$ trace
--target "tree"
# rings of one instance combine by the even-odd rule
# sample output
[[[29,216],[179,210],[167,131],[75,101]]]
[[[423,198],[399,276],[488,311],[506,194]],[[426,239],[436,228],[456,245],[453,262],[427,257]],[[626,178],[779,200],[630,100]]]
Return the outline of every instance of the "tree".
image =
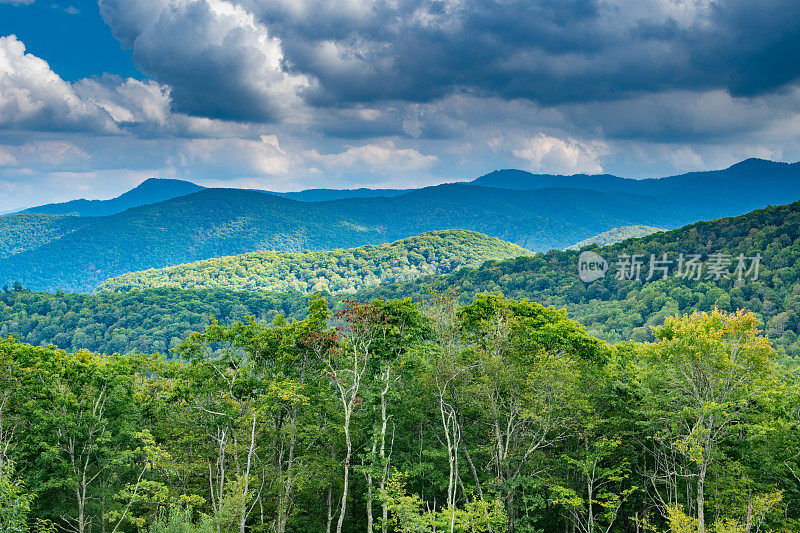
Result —
[[[666,320],[663,326],[653,329],[657,342],[644,347],[644,375],[646,416],[652,420],[652,438],[668,457],[674,454],[688,461],[690,472],[680,472],[675,465],[666,474],[671,479],[690,475],[694,481],[695,497],[693,504],[699,533],[706,532],[705,489],[709,466],[720,457],[720,444],[733,435],[750,433],[758,420],[752,418],[759,412],[761,404],[774,385],[772,363],[777,354],[757,328],[758,320],[753,314],[741,311],[730,315],[716,310],[710,313],[695,313],[691,315],[677,315]],[[674,488],[664,495],[662,483],[652,476],[651,483],[652,494],[664,510],[676,504]]]
[[[271,368],[256,365],[258,333],[263,329],[252,320],[247,324],[238,322],[227,328],[214,322],[204,332],[193,334],[178,350],[190,363],[185,374],[189,380],[188,398],[210,446],[208,466],[209,495],[218,532],[228,523],[235,523],[240,533],[244,533],[248,518],[261,495],[261,489],[253,480],[258,457],[257,424],[268,395],[259,395],[258,391],[268,386],[264,370],[269,375]]]
[[[20,368],[10,355],[10,348],[17,345],[15,339],[0,340],[0,476],[11,466],[11,452],[15,441],[14,437],[20,422],[19,417],[14,415],[18,408],[19,399],[18,394],[21,382]]]
[[[343,309],[337,312],[335,316],[338,321],[338,334],[342,340],[339,346],[331,346],[328,350],[326,362],[332,384],[336,391],[341,406],[342,418],[342,427],[345,439],[345,452],[342,495],[336,532],[341,533],[346,512],[349,487],[349,478],[353,449],[351,433],[351,425],[353,410],[364,400],[360,395],[367,369],[372,362],[374,348],[380,339],[385,337],[387,329],[386,317],[377,306],[353,301],[346,301]]]
[[[514,532],[517,512],[517,494],[520,477],[527,474],[526,469],[534,453],[552,447],[572,433],[578,413],[584,409],[578,404],[581,366],[605,357],[605,346],[585,333],[582,327],[566,318],[564,313],[525,301],[511,301],[496,295],[479,295],[473,303],[461,309],[460,313],[467,338],[471,341],[473,362],[471,397],[478,403],[493,440],[493,469],[502,489],[508,518],[508,532]]]
[[[25,490],[23,485],[13,477],[14,472],[13,463],[8,462],[4,470],[0,471],[0,523],[3,533],[27,533],[28,530],[27,523],[30,507],[31,496]]]
[[[29,348],[21,344],[15,355],[19,364],[26,368],[23,386],[26,398],[25,413],[27,423],[26,438],[19,446],[19,464],[26,469],[29,488],[38,496],[47,496],[52,503],[48,506],[36,499],[37,517],[51,516],[76,533],[87,533],[95,522],[102,530],[109,521],[109,513],[120,505],[114,499],[117,487],[135,479],[141,470],[140,443],[134,421],[139,414],[133,392],[131,360],[117,356],[102,357],[86,351],[70,354],[48,348]],[[32,476],[28,465],[47,462],[48,477]]]

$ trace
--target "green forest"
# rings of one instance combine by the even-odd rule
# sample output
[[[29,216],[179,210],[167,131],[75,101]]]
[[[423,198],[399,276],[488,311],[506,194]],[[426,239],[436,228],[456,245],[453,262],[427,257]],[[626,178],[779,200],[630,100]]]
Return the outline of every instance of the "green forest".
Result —
[[[45,214],[14,213],[0,216],[0,258],[8,257],[37,247],[62,237],[74,231],[87,224],[88,220],[75,217]]]
[[[14,533],[454,532],[681,532],[726,533],[783,532],[800,530],[800,338],[800,202],[599,246],[583,246],[609,262],[608,275],[588,283],[578,278],[579,249],[534,254],[501,240],[468,231],[433,232],[390,244],[327,252],[260,252],[135,273],[109,281],[94,293],[34,292],[17,282],[0,290],[0,525]],[[657,276],[646,276],[648,260],[681,254],[729,258],[727,274],[677,277],[673,265]],[[635,255],[644,259],[641,280],[614,274],[618,259]],[[759,272],[744,278],[733,271],[736,256],[760,257]]]
[[[595,244],[602,247],[620,242],[629,239],[643,237],[661,231],[666,231],[663,229],[650,226],[635,225],[631,226],[623,226],[609,230],[583,240],[565,249],[570,250],[579,250],[590,245]]]
[[[463,268],[449,274],[427,276],[405,283],[385,283],[373,288],[362,289],[349,297],[361,300],[411,298],[416,302],[427,302],[436,292],[453,293],[463,305],[480,293],[496,293],[566,309],[570,317],[586,326],[591,334],[606,341],[653,340],[649,326],[660,325],[666,317],[681,312],[746,309],[759,318],[767,335],[781,355],[800,356],[800,340],[797,335],[800,313],[800,202],[784,206],[770,207],[740,216],[699,223],[602,248],[590,247],[612,262],[621,253],[658,254],[697,253],[706,257],[716,252],[762,256],[759,278],[739,285],[735,279],[685,279],[619,280],[611,275],[586,285],[577,276],[578,251],[556,251],[500,261],[489,261],[477,268]],[[167,353],[190,333],[204,328],[212,315],[225,325],[252,315],[269,322],[279,313],[292,318],[305,318],[308,295],[296,291],[268,292],[165,288],[83,294],[30,292],[20,286],[0,292],[0,335],[13,334],[25,342],[36,345],[53,343],[72,352],[82,348],[106,353],[151,352]],[[324,293],[334,308],[343,296]]]
[[[800,197],[800,165],[750,159],[723,170],[646,180],[580,175],[569,178],[507,171],[489,174],[473,182],[444,184],[407,191],[398,196],[340,196],[347,191],[329,194],[319,190],[297,198],[340,198],[326,201],[300,201],[256,190],[210,188],[187,194],[198,187],[190,183],[171,180],[150,180],[117,198],[105,201],[78,201],[32,208],[31,212],[80,214],[68,217],[26,213],[0,216],[0,254],[9,254],[0,261],[0,286],[19,281],[30,290],[90,292],[109,278],[147,269],[159,269],[213,258],[262,251],[320,251],[382,244],[430,232],[457,229],[476,231],[539,252],[564,248],[617,227],[636,225],[675,228],[698,221],[740,214],[762,206],[791,202]]]
[[[446,274],[464,266],[475,267],[486,261],[512,258],[533,254],[519,246],[475,232],[462,230],[447,230],[427,233],[391,243],[357,248],[315,252],[286,252],[276,251],[260,252],[217,258],[160,269],[153,269],[126,274],[101,283],[97,290],[104,291],[125,292],[135,288],[171,287],[197,289],[214,287],[235,290],[261,291],[338,292],[354,293],[361,289],[389,282],[403,282],[427,275]]]
[[[10,337],[0,341],[0,518],[7,532],[38,531],[189,533],[261,531],[300,532],[530,532],[691,531],[725,533],[796,531],[800,525],[800,399],[797,374],[781,363],[752,313],[715,311],[671,316],[653,331],[654,342],[604,343],[560,311],[528,301],[481,294],[466,306],[439,294],[420,307],[409,300],[344,301],[332,312],[324,299],[311,299],[305,320],[214,322],[174,347],[172,358],[143,354],[109,355],[31,346]]]

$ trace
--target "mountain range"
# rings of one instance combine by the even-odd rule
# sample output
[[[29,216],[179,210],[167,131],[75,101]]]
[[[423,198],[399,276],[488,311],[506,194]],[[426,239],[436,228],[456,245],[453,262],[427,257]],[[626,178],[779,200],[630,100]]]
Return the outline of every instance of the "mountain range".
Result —
[[[27,213],[79,216],[84,217],[98,217],[116,214],[131,208],[160,202],[202,190],[204,187],[182,180],[149,178],[133,189],[117,197],[107,200],[95,200],[79,199],[61,203],[52,203],[26,209],[22,212]]]
[[[152,180],[113,200],[72,202],[29,209],[26,213],[0,216],[0,242],[14,242],[16,246],[0,249],[6,256],[0,264],[0,284],[18,282],[37,290],[89,291],[106,279],[130,272],[255,251],[317,251],[386,243],[437,230],[462,229],[475,231],[505,240],[532,251],[561,249],[592,236],[622,226],[645,225],[668,229],[699,221],[740,214],[770,204],[784,204],[800,199],[800,165],[750,159],[720,171],[698,172],[658,179],[634,180],[607,175],[554,176],[514,170],[499,170],[470,182],[452,183],[405,191],[317,189],[295,193],[307,201],[299,201],[280,194],[238,189],[204,189],[189,182]]]
[[[509,259],[488,261],[476,268],[461,268],[449,273],[425,276],[409,281],[368,286],[354,294],[326,294],[334,307],[340,298],[410,298],[421,302],[441,293],[452,294],[462,302],[470,302],[477,293],[493,292],[563,308],[593,334],[609,341],[632,339],[653,340],[649,327],[661,324],[666,316],[718,308],[730,312],[743,308],[756,314],[770,340],[784,354],[800,357],[800,207],[800,202],[761,209],[739,216],[691,224],[681,228],[605,246],[589,245],[583,251],[593,251],[610,262],[609,274],[588,284],[579,279],[577,269],[579,251],[554,251]],[[100,291],[90,294],[30,292],[20,287],[0,293],[0,335],[15,334],[22,340],[35,345],[52,343],[69,350],[87,349],[106,352],[165,352],[179,343],[192,331],[203,330],[212,314],[223,324],[253,316],[269,322],[278,314],[299,319],[306,315],[309,294],[296,290],[273,292],[258,290],[226,290],[210,284],[204,288],[162,287],[151,288],[117,287],[122,292]],[[676,277],[677,257],[681,254],[699,254],[706,263],[713,254],[726,254],[733,272],[737,256],[761,255],[759,276],[748,275],[739,281],[735,275],[713,279],[704,268],[699,279]],[[647,263],[651,254],[659,258],[666,254],[673,264],[668,277],[646,279],[648,267],[645,263],[640,280],[618,279],[613,268],[619,257],[638,253]]]

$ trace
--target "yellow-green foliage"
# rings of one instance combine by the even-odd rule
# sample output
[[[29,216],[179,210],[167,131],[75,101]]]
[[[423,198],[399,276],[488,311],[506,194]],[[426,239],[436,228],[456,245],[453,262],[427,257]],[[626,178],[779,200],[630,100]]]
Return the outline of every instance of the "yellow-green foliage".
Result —
[[[107,280],[99,286],[97,290],[121,292],[136,288],[175,287],[187,289],[216,287],[235,290],[316,292],[320,291],[349,293],[385,282],[403,282],[427,275],[448,273],[465,266],[475,267],[488,260],[499,260],[533,254],[516,245],[475,232],[462,230],[448,230],[432,232],[386,244],[328,251],[304,252],[267,251],[217,258],[160,269],[153,269],[127,274]]]
[[[566,250],[579,250],[584,247],[592,244],[596,244],[600,246],[605,246],[624,241],[628,239],[644,237],[658,232],[665,231],[661,228],[643,225],[633,225],[629,226],[623,226],[600,233],[566,248]]]

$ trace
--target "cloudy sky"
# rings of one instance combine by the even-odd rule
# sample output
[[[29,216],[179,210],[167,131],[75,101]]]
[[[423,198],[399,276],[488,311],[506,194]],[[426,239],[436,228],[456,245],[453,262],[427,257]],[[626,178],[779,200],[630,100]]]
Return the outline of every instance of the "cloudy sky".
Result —
[[[0,0],[0,211],[75,197],[101,198],[115,196],[149,177],[183,177],[204,185],[291,190],[313,187],[410,187],[472,177],[508,167],[551,173],[612,173],[628,177],[651,177],[698,169],[722,168],[750,156],[793,162],[800,159],[800,8],[798,0],[337,0]]]

